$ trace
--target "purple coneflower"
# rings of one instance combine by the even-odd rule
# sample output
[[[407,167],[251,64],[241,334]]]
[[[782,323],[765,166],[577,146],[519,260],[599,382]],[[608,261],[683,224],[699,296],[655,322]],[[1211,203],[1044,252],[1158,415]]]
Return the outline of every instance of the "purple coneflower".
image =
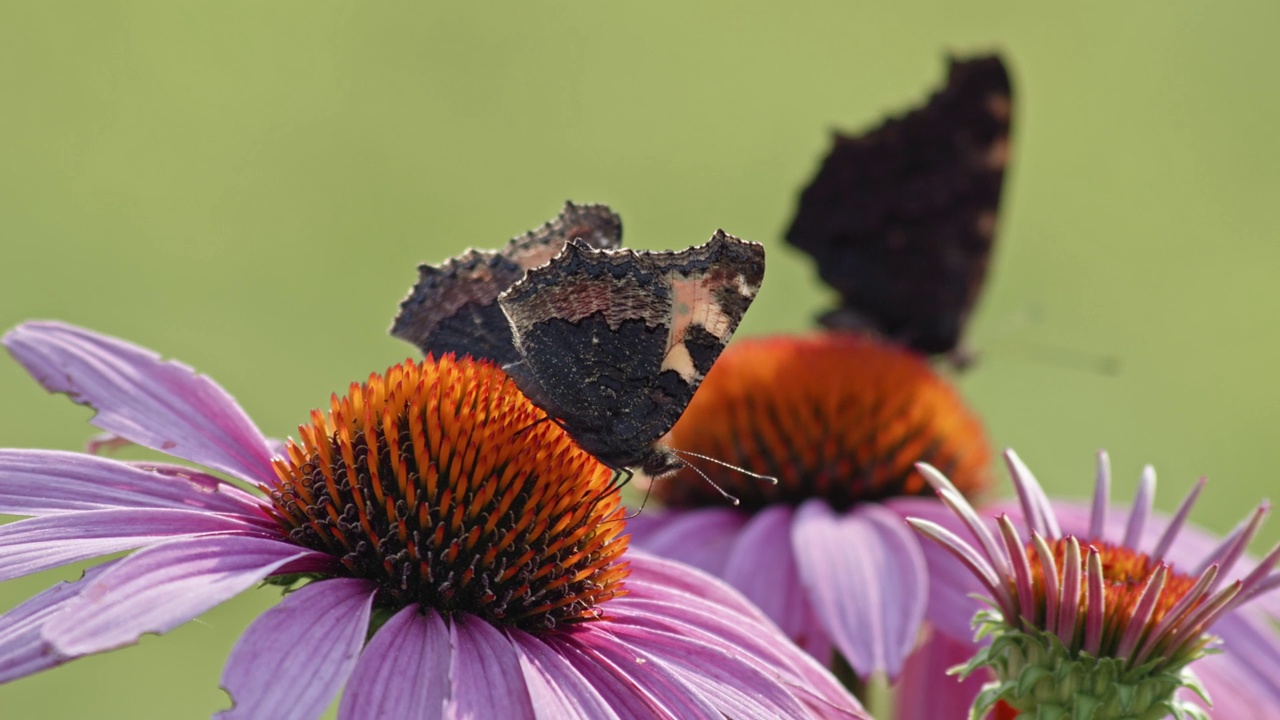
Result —
[[[1274,661],[1280,648],[1274,631],[1234,610],[1280,584],[1280,578],[1268,576],[1280,555],[1280,545],[1241,577],[1232,573],[1267,511],[1265,503],[1195,566],[1189,569],[1171,562],[1185,520],[1204,483],[1196,485],[1170,521],[1164,522],[1149,551],[1142,551],[1156,485],[1153,471],[1145,471],[1135,504],[1118,537],[1115,523],[1108,520],[1110,473],[1105,453],[1100,457],[1098,480],[1087,528],[1076,534],[1066,529],[1038,483],[1014,453],[1006,455],[1027,524],[1023,535],[1006,513],[998,515],[993,533],[954,486],[937,470],[924,464],[920,468],[942,500],[966,526],[977,544],[967,542],[940,524],[914,517],[907,521],[957,558],[978,580],[993,606],[977,614],[978,638],[987,642],[964,667],[963,675],[987,667],[996,677],[972,701],[972,718],[997,707],[997,716],[1121,718],[1207,717],[1188,694],[1207,694],[1221,700],[1219,717],[1274,718],[1279,711]],[[1214,650],[1220,638],[1224,657],[1241,667],[1224,675],[1222,666],[1195,664],[1200,681],[1188,671],[1191,664]],[[1256,663],[1271,664],[1250,674],[1244,666]]]
[[[630,523],[636,546],[694,565],[726,579],[759,605],[788,635],[822,662],[838,666],[841,657],[861,678],[879,670],[897,676],[916,643],[931,600],[925,559],[919,540],[904,523],[898,501],[931,492],[913,466],[922,459],[944,468],[969,492],[985,487],[989,455],[981,425],[922,356],[862,334],[833,332],[746,340],[733,343],[719,358],[667,440],[674,449],[695,452],[780,480],[777,485],[764,484],[729,468],[705,465],[713,481],[741,500],[731,509],[714,489],[689,472],[654,484],[651,493],[667,507],[662,511],[647,509]]]
[[[224,718],[319,716],[345,686],[338,713],[341,718],[426,717],[586,718],[865,717],[852,696],[729,587],[677,565],[626,551],[623,517],[610,472],[538,413],[497,367],[467,359],[402,363],[333,400],[328,414],[317,412],[280,457],[225,390],[189,368],[119,340],[56,323],[30,323],[4,336],[7,348],[45,387],[96,409],[95,424],[114,436],[226,474],[258,489],[258,494],[198,470],[167,464],[121,462],[73,452],[0,449],[0,512],[31,517],[0,527],[0,580],[122,551],[135,552],[92,568],[80,580],[56,586],[0,617],[0,683],[78,658],[135,643],[142,634],[165,632],[266,579],[297,588],[253,623],[231,653],[222,681],[234,704]]]

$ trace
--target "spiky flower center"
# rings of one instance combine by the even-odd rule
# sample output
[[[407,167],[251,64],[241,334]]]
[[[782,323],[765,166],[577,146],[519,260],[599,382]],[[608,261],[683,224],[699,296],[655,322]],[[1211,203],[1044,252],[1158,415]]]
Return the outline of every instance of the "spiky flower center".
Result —
[[[445,613],[468,612],[494,622],[533,631],[597,617],[599,604],[621,593],[628,566],[619,560],[627,544],[619,499],[610,482],[611,471],[587,454],[534,407],[501,370],[489,363],[447,357],[406,362],[351,388],[344,398],[333,397],[328,414],[315,411],[275,465],[281,484],[269,491],[278,521],[297,544],[333,554],[351,576],[371,579],[381,586],[380,603],[391,608],[419,604]]]
[[[820,333],[806,336],[736,341],[721,355],[667,440],[670,447],[702,454],[757,473],[779,478],[777,486],[760,482],[734,470],[703,462],[698,465],[719,485],[738,497],[746,510],[774,504],[797,504],[818,496],[837,509],[896,496],[933,494],[913,466],[924,461],[942,470],[959,487],[972,494],[986,485],[990,454],[984,432],[952,387],[919,356],[871,337],[852,333]],[[653,493],[666,504],[680,506],[723,505],[720,494],[687,469],[679,477],[657,483]]]
[[[1103,611],[1101,640],[1098,650],[1099,657],[1115,657],[1125,632],[1133,622],[1148,583],[1161,563],[1145,554],[1123,546],[1103,541],[1096,541],[1088,544],[1098,551],[1101,562],[1103,582]],[[1170,571],[1164,581],[1163,589],[1144,624],[1154,629],[1176,605],[1195,587],[1196,579]],[[1067,564],[1069,537],[1050,542],[1058,575],[1055,586],[1064,587],[1068,573],[1077,573],[1082,586],[1087,585],[1086,560],[1081,559],[1075,568]],[[1044,564],[1032,545],[1027,550],[1031,566],[1032,582],[1036,590],[1041,611],[1045,608],[1045,589],[1047,585]],[[1073,651],[1080,650],[1084,632],[1082,628],[1068,648]],[[1082,594],[1078,611],[1082,617],[1087,611],[1087,596]]]

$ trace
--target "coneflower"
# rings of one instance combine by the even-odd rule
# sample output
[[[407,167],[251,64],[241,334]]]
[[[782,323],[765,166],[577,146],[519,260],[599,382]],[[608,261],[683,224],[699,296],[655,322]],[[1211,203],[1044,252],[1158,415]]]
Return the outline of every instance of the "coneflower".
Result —
[[[0,527],[0,580],[123,551],[134,552],[91,568],[79,581],[53,587],[0,617],[0,682],[11,681],[83,656],[130,645],[144,633],[163,633],[265,580],[293,588],[283,601],[253,622],[232,652],[221,682],[235,704],[225,718],[307,718],[319,716],[342,690],[339,718],[438,717],[526,718],[865,717],[855,699],[736,593],[721,583],[666,561],[628,552],[621,507],[609,471],[536,410],[498,367],[453,356],[399,364],[334,398],[327,413],[316,412],[280,457],[230,396],[209,378],[122,341],[57,323],[29,323],[4,336],[6,347],[45,387],[98,410],[93,422],[111,435],[229,475],[248,489],[187,466],[117,461],[78,453],[0,449],[0,513],[30,517]]]
[[[1119,538],[1108,521],[1110,474],[1105,454],[1100,457],[1098,480],[1087,531],[1077,535],[1066,531],[1038,483],[1014,453],[1006,454],[1027,526],[1021,531],[1007,514],[998,515],[993,531],[941,472],[925,464],[920,469],[943,501],[968,528],[972,543],[937,523],[913,517],[907,521],[957,558],[979,581],[992,606],[977,615],[978,639],[986,642],[963,668],[963,675],[987,667],[996,676],[973,701],[971,717],[982,718],[999,703],[998,716],[1083,717],[1101,720],[1209,717],[1181,689],[1207,697],[1219,683],[1226,690],[1223,717],[1275,717],[1278,710],[1275,689],[1249,696],[1236,681],[1205,672],[1203,686],[1190,671],[1193,663],[1216,649],[1265,662],[1277,652],[1274,631],[1249,639],[1236,630],[1219,641],[1209,629],[1232,626],[1232,611],[1280,584],[1270,573],[1280,555],[1280,545],[1249,571],[1237,572],[1236,567],[1268,509],[1264,503],[1196,567],[1176,566],[1169,558],[1203,484],[1197,484],[1148,549],[1142,550],[1155,489],[1155,473],[1148,468]]]

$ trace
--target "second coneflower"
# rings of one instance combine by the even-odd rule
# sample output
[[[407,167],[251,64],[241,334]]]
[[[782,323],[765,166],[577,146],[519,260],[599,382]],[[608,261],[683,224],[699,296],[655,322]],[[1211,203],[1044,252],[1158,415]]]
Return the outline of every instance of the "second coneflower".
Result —
[[[855,333],[817,333],[805,336],[743,340],[728,347],[667,439],[673,448],[702,454],[780,480],[775,487],[729,469],[705,463],[706,474],[742,502],[731,509],[716,491],[690,472],[655,483],[651,492],[667,509],[646,510],[629,523],[637,546],[696,565],[728,580],[768,613],[798,644],[827,664],[843,658],[861,678],[879,670],[895,677],[916,643],[928,607],[928,577],[921,545],[904,524],[898,501],[931,492],[913,467],[921,459],[946,468],[969,493],[985,487],[989,455],[982,427],[953,390],[921,357],[892,345]]]
[[[626,552],[623,515],[609,471],[536,410],[496,365],[451,357],[399,364],[334,398],[328,413],[315,412],[281,457],[225,391],[190,368],[124,342],[65,325],[31,322],[4,336],[6,347],[44,386],[97,409],[94,423],[112,435],[236,477],[258,493],[186,466],[121,462],[77,453],[0,449],[0,513],[31,517],[0,527],[0,580],[123,551],[136,552],[99,564],[76,582],[56,586],[0,617],[0,682],[10,681],[86,655],[133,644],[144,633],[163,633],[266,579],[297,588],[251,624],[229,659],[222,681],[235,706],[223,718],[318,717],[343,689],[339,718],[432,717],[577,718],[864,717],[856,701],[744,600],[722,584],[666,561]]]
[[[924,464],[921,469],[946,505],[961,519],[975,542],[968,542],[937,523],[912,517],[908,522],[954,555],[977,578],[993,605],[977,615],[978,636],[988,641],[963,668],[966,674],[985,667],[996,676],[973,700],[971,718],[982,718],[995,707],[997,717],[1079,717],[1108,720],[1208,717],[1191,699],[1177,694],[1185,688],[1203,697],[1204,691],[1188,666],[1210,653],[1218,641],[1208,630],[1228,619],[1239,606],[1280,584],[1270,573],[1280,556],[1279,546],[1250,570],[1238,575],[1234,569],[1267,512],[1264,504],[1193,570],[1174,566],[1169,558],[1201,486],[1197,485],[1156,539],[1151,551],[1140,551],[1155,491],[1154,472],[1145,473],[1135,508],[1127,515],[1121,538],[1107,540],[1110,475],[1105,455],[1101,457],[1098,483],[1087,532],[1075,536],[1066,531],[1041,488],[1015,454],[1007,455],[1028,530],[1020,532],[1007,514],[998,516],[994,533],[944,475]],[[1231,677],[1211,677],[1231,694],[1224,717],[1275,717],[1276,692],[1247,690],[1243,672]],[[1266,664],[1277,648],[1274,633],[1264,630],[1251,639],[1237,629],[1223,646],[1228,654]],[[944,685],[938,692],[954,696]]]

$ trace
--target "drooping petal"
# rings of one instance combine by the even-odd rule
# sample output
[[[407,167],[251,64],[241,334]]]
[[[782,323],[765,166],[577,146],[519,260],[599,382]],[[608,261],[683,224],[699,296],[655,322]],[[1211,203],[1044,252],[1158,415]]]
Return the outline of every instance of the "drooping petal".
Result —
[[[1182,506],[1174,516],[1153,512],[1147,522],[1138,547],[1155,547],[1168,545],[1167,551],[1162,554],[1162,559],[1181,572],[1197,575],[1209,564],[1209,560],[1221,546],[1223,538],[1190,524],[1181,524],[1171,545],[1164,541],[1166,534],[1182,513]],[[1079,503],[1063,500],[1054,500],[1055,514],[1061,522],[1064,534],[1092,538],[1098,535],[1089,534],[1090,513],[1087,507]],[[1120,506],[1106,518],[1101,538],[1118,543],[1128,523],[1128,508]],[[1275,619],[1280,620],[1280,593],[1271,592],[1250,602],[1250,607],[1267,613]],[[1020,517],[1021,511],[1015,503],[997,502],[985,507],[984,514],[1008,513]],[[1250,571],[1256,567],[1259,559],[1248,554],[1238,559],[1235,574]]]
[[[983,593],[983,586],[971,572],[948,551],[935,542],[925,542],[920,544],[927,568],[929,598],[925,618],[935,629],[957,641],[968,641],[972,634],[971,622],[976,612],[986,606],[972,596]],[[956,534],[964,531],[964,526],[947,507],[933,499],[921,498],[896,498],[886,504],[900,516],[925,519]]]
[[[450,697],[451,652],[449,645],[450,631],[441,617],[433,609],[424,613],[416,606],[409,606],[400,611],[377,630],[363,651],[349,679],[338,709],[338,717],[344,720],[377,720],[381,718],[402,718],[408,720],[440,720]]]
[[[1085,537],[1089,539],[1100,538],[1107,522],[1110,499],[1111,479],[1111,465],[1108,453],[1103,450],[1098,452],[1096,476],[1093,501],[1089,522],[1089,532]]]
[[[170,508],[245,515],[269,522],[259,511],[262,501],[221,479],[187,468],[170,465],[141,465],[70,452],[46,450],[0,449],[0,513],[27,516],[35,516],[118,508]]]
[[[615,622],[632,622],[734,647],[768,666],[790,670],[796,684],[791,689],[805,704],[836,708],[832,715],[861,717],[858,704],[824,667],[808,654],[797,650],[773,624],[741,594],[720,579],[671,561],[651,556],[640,551],[630,551],[632,573],[627,582],[628,594],[610,602],[609,611]]]
[[[1266,677],[1269,669],[1253,664],[1243,662],[1230,650],[1223,654],[1207,656],[1198,660],[1189,667],[1204,686],[1212,702],[1208,717],[1229,719],[1244,718],[1251,720],[1280,720],[1280,690],[1275,683],[1274,669],[1270,669],[1271,679]],[[1181,691],[1180,697],[1194,701],[1203,706],[1203,702],[1190,691]],[[1269,628],[1266,633],[1275,634]]]
[[[365,580],[341,578],[314,582],[288,595],[278,604],[252,622],[230,654],[220,683],[232,699],[233,707],[217,716],[224,720],[247,718],[269,718],[283,720],[309,720],[320,716],[336,696],[355,666],[366,636],[376,586]]]
[[[662,513],[652,512],[652,519],[636,522],[646,517],[645,513],[628,522],[628,530],[632,533],[633,545],[652,553],[677,560],[717,576],[721,574],[733,543],[748,518],[745,514],[729,508],[701,508],[694,510],[676,510]]]
[[[654,716],[662,718],[698,720],[704,718],[708,720],[722,720],[724,716],[717,707],[680,680],[679,675],[664,664],[651,662],[649,658],[638,657],[634,651],[620,647],[620,643],[606,630],[587,623],[583,628],[564,640],[583,651],[583,655],[593,663],[605,666],[622,678],[655,708]]]
[[[1005,551],[1002,543],[997,541],[996,536],[963,495],[936,469],[925,463],[917,463],[917,469],[938,494],[938,499],[956,515],[978,543],[987,561],[981,564],[990,567],[997,575],[1004,576],[1011,572],[1010,559]],[[948,523],[940,523],[944,529],[948,527]]]
[[[1061,537],[1061,531],[1052,506],[1038,481],[1017,453],[1010,449],[1003,452],[1006,465],[1017,492],[1029,530],[1040,533],[1044,537],[1055,540]]]
[[[1268,698],[1276,716],[1280,718],[1280,641],[1271,622],[1236,611],[1221,619],[1212,629],[1213,634],[1221,637],[1224,653],[1220,655],[1212,655],[1196,662],[1192,667],[1209,688],[1216,705],[1230,693],[1215,689],[1216,685],[1228,682],[1223,676],[1239,678],[1256,689],[1247,696],[1253,698]],[[1214,660],[1211,670],[1203,667],[1209,660]],[[1227,715],[1222,717],[1243,717],[1240,715]]]
[[[70,325],[52,322],[31,322],[13,329],[0,340],[36,380],[51,392],[67,393],[76,403],[88,405],[97,411],[92,423],[103,430],[146,447],[255,482],[275,484],[268,442],[229,394],[209,378],[176,361],[162,361],[158,355],[141,347]]]
[[[67,603],[66,610],[45,624],[44,635],[59,653],[73,657],[118,648],[136,642],[142,634],[166,632],[253,586],[287,562],[315,553],[284,542],[264,538],[214,535],[173,540],[138,551],[121,560],[85,586],[77,599]]]
[[[908,659],[899,681],[894,687],[894,720],[932,720],[963,717],[989,675],[986,671],[977,672],[965,680],[947,674],[948,669],[966,663],[978,649],[970,642],[956,640],[933,632]]]
[[[31,518],[0,526],[0,580],[7,580],[82,560],[153,544],[170,538],[185,537],[207,533],[268,534],[259,524],[245,521],[241,516],[219,515],[195,511],[162,509],[112,509]]]
[[[638,624],[614,622],[610,624],[611,633],[620,643],[615,642],[617,657],[632,653],[632,665],[638,663],[637,672],[647,673],[656,664],[666,668],[695,694],[710,701],[726,717],[798,717],[803,713],[795,698],[787,692],[771,677],[749,663],[728,653],[723,644],[699,639],[677,632],[667,632]]]
[[[1156,545],[1150,553],[1151,557],[1160,560],[1164,559],[1184,526],[1191,510],[1207,482],[1201,477],[1193,486],[1165,527]]]
[[[1146,521],[1152,510],[1156,488],[1156,477],[1154,467],[1150,465],[1145,465],[1128,521],[1126,531],[1121,544],[1130,548],[1141,549],[1139,543],[1146,526]]]
[[[881,669],[894,678],[913,647],[925,610],[928,586],[924,558],[916,538],[903,520],[886,508],[870,504],[838,517],[824,502],[811,500],[800,507],[792,531],[798,567],[815,609],[841,653],[862,677]]]
[[[631,566],[631,574],[627,581],[628,594],[623,599],[636,597],[661,599],[669,602],[678,594],[691,598],[702,608],[708,603],[729,609],[735,613],[764,618],[764,614],[741,594],[716,576],[677,561],[642,550],[630,549],[627,556]]]
[[[804,592],[797,592],[801,581],[791,543],[792,508],[784,506],[771,506],[755,514],[738,535],[723,572],[723,579],[741,592],[778,625],[789,638],[812,655],[826,662],[831,659],[832,643]]]
[[[508,630],[508,635],[517,649],[526,687],[530,694],[535,716],[541,720],[613,720],[621,717],[588,678],[583,676],[566,658],[541,639],[518,630]],[[652,709],[643,705],[626,714],[636,716],[638,710],[645,711],[641,717],[647,717]],[[628,698],[628,704],[640,705],[638,699]],[[608,685],[617,685],[611,677]]]
[[[43,624],[63,609],[64,604],[76,597],[86,585],[113,563],[105,563],[88,570],[80,579],[72,582],[62,582],[20,604],[0,617],[0,684],[57,666],[73,659],[54,652],[42,634]]]
[[[528,689],[525,685],[518,652],[510,639],[484,620],[467,614],[459,614],[451,624],[453,657],[451,681],[452,689],[452,705],[457,717],[526,719],[531,720],[535,717]]]
[[[597,656],[574,641],[571,635],[557,634],[541,640],[567,662],[571,669],[583,678],[585,682],[605,699],[610,710],[625,720],[650,720],[655,717],[661,717],[659,709],[641,689],[610,663],[600,661]]]

